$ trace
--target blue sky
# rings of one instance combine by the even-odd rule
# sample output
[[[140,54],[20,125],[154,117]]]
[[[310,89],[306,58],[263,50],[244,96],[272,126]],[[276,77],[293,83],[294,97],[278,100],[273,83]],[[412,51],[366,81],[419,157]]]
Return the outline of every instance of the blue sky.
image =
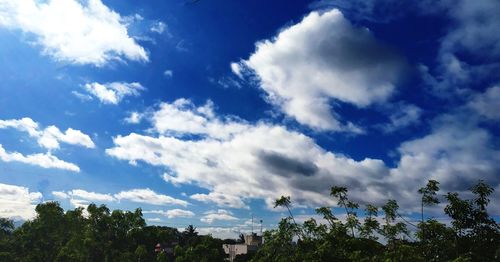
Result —
[[[412,217],[418,210],[416,191],[430,179],[440,180],[443,191],[463,192],[478,179],[484,179],[500,192],[500,150],[498,122],[500,118],[500,4],[495,1],[406,1],[384,0],[356,1],[339,0],[303,1],[168,1],[47,0],[0,1],[0,215],[24,220],[34,217],[34,204],[55,199],[68,209],[93,203],[108,205],[112,209],[142,208],[149,223],[183,228],[189,224],[222,237],[250,230],[248,221],[252,215],[269,229],[284,214],[272,208],[272,201],[282,195],[291,195],[299,218],[314,215],[314,207],[337,204],[327,195],[331,185],[347,185],[355,201],[381,204],[388,199],[397,198],[405,215]],[[489,211],[498,216],[500,207],[494,202]]]

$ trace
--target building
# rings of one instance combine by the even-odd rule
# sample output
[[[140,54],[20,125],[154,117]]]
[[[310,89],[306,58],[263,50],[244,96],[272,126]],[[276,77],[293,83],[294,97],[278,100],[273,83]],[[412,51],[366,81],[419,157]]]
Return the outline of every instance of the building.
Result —
[[[223,247],[225,253],[229,255],[229,258],[228,258],[230,262],[234,261],[235,257],[238,255],[246,254],[256,252],[262,243],[262,236],[258,236],[257,234],[253,233],[248,235],[247,236],[246,234],[244,238],[245,242],[244,244],[224,244]]]

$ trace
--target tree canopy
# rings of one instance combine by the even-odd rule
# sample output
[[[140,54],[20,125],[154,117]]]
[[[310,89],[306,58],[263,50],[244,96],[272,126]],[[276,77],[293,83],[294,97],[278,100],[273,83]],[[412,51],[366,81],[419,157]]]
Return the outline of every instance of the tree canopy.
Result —
[[[465,199],[453,191],[439,196],[439,183],[432,180],[415,193],[421,194],[421,218],[413,224],[400,214],[400,206],[396,200],[389,200],[382,206],[367,204],[362,211],[360,205],[351,200],[346,187],[332,186],[331,197],[335,198],[343,213],[335,215],[333,207],[320,207],[315,210],[322,220],[312,218],[301,223],[293,216],[292,199],[287,196],[280,197],[275,203],[275,207],[285,207],[289,215],[278,222],[278,227],[264,232],[264,242],[256,253],[237,256],[235,261],[440,261],[500,261],[500,226],[487,212],[493,188],[481,180],[470,188],[470,199]],[[105,206],[89,205],[86,210],[79,208],[65,212],[57,202],[46,202],[36,206],[36,217],[16,228],[11,220],[0,217],[0,261],[142,261],[207,261],[223,261],[227,258],[221,245],[241,243],[241,240],[221,240],[208,235],[199,235],[195,226],[189,225],[182,232],[175,228],[146,225],[140,208],[133,211],[110,210]],[[447,221],[424,215],[424,207],[443,205]],[[154,251],[158,244],[162,249],[158,252]]]

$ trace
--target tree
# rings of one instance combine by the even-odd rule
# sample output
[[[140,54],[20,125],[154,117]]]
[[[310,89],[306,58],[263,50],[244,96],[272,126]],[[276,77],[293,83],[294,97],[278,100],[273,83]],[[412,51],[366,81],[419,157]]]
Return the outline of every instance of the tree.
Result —
[[[403,234],[408,235],[409,233],[407,229],[406,224],[401,222],[396,222],[397,213],[399,206],[395,200],[389,200],[386,204],[381,207],[384,212],[385,216],[385,223],[379,233],[386,238],[388,242],[388,248],[390,255],[392,261],[400,261],[397,258],[397,254],[399,246],[398,245],[399,240],[398,237]]]
[[[406,220],[398,213],[399,205],[395,200],[390,200],[380,208],[367,204],[365,210],[366,215],[362,224],[354,223],[349,218],[345,223],[335,217],[330,207],[320,207],[315,210],[324,218],[324,223],[312,218],[299,223],[293,219],[291,197],[282,197],[276,201],[276,206],[286,207],[290,215],[282,219],[276,228],[264,232],[264,243],[255,255],[239,256],[238,261],[282,261],[286,262],[305,261],[500,261],[500,227],[488,212],[493,188],[481,180],[470,188],[470,198],[466,199],[457,193],[449,192],[445,197],[447,202],[444,211],[451,219],[451,227],[435,219],[428,219],[418,223],[415,240],[401,220]],[[16,229],[10,219],[0,219],[0,261],[71,261],[122,261],[126,262],[141,261],[223,261],[225,257],[222,247],[222,243],[237,243],[232,239],[222,240],[199,234],[191,224],[181,233],[175,228],[146,225],[140,209],[133,211],[110,210],[103,205],[90,204],[86,211],[82,208],[65,211],[55,202],[46,202],[36,206],[36,217]],[[346,187],[333,187],[332,195],[339,199],[339,206],[343,207],[347,216],[357,220],[356,211],[357,205],[349,203]],[[423,206],[436,203],[437,181],[420,190]],[[153,253],[157,242],[166,247],[176,245],[173,254],[165,252]],[[379,211],[384,213],[383,223],[378,220]],[[354,229],[358,229],[358,236],[353,234]],[[383,238],[380,244],[378,232]]]
[[[139,245],[136,249],[134,253],[136,257],[138,262],[141,262],[146,257],[147,253],[146,247],[143,245]]]
[[[159,262],[168,262],[168,258],[165,252],[159,252],[156,257],[156,261]]]
[[[5,218],[0,218],[0,238],[6,237],[7,236],[11,234],[14,229],[14,225],[12,220]]]
[[[0,261],[4,261],[8,262],[10,261],[14,261],[14,258],[12,253],[11,250],[12,249],[10,241],[11,241],[12,233],[14,229],[14,225],[12,220],[5,218],[0,218]]]
[[[481,180],[469,189],[476,198],[465,200],[459,197],[458,193],[453,193],[449,192],[446,196],[448,203],[444,210],[447,215],[452,219],[452,224],[455,236],[454,242],[455,244],[455,255],[463,258],[467,258],[476,261],[487,261],[493,257],[498,256],[497,251],[500,244],[500,230],[499,226],[489,215],[487,211],[487,207],[490,201],[489,197],[493,192],[494,189]]]
[[[280,198],[275,201],[275,203],[274,208],[279,207],[285,207],[288,211],[290,218],[293,220],[295,224],[297,224],[292,213],[290,208],[291,204],[291,201],[290,196],[281,196]]]
[[[472,214],[472,232],[470,237],[472,241],[471,250],[472,260],[485,261],[488,259],[500,255],[496,252],[500,249],[500,227],[489,215],[487,211],[487,207],[490,201],[489,197],[494,191],[494,189],[482,180],[479,180],[477,184],[470,188],[470,191],[476,196],[471,201],[473,205]]]
[[[434,205],[439,203],[439,201],[436,196],[436,192],[439,191],[439,182],[438,182],[434,180],[429,180],[426,186],[419,189],[418,193],[422,195],[421,200],[421,221],[423,224],[424,220],[424,206],[429,206]]]
[[[332,186],[330,195],[338,199],[338,204],[344,208],[346,212],[347,216],[347,224],[349,228],[350,226],[351,232],[351,237],[355,237],[354,233],[354,229],[358,227],[359,223],[355,209],[359,208],[358,204],[349,200],[347,196],[348,189],[345,187]]]
[[[378,208],[370,204],[366,205],[365,214],[366,216],[364,222],[360,230],[360,235],[365,238],[373,240],[377,240],[379,238],[373,234],[379,231],[380,224],[379,223],[376,219],[378,215]]]
[[[421,250],[421,253],[425,261],[447,261],[453,258],[453,251],[455,247],[454,238],[454,231],[450,228],[434,219],[431,219],[423,223],[419,223],[418,228],[416,235],[420,241],[419,245]]]

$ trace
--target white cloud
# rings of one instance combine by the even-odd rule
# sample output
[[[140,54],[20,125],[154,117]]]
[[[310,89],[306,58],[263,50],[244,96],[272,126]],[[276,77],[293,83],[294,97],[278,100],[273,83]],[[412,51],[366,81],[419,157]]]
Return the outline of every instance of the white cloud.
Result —
[[[484,117],[488,119],[495,120],[500,120],[500,86],[494,86],[489,88],[483,93],[474,95],[472,99],[469,103],[468,106],[475,110],[479,114]]]
[[[221,119],[215,118],[213,104],[210,100],[203,106],[197,107],[189,100],[180,98],[171,103],[160,103],[160,110],[154,112],[151,118],[154,126],[154,130],[162,134],[180,135],[187,133],[205,135],[216,138],[226,138],[236,133],[244,131],[247,127],[245,124],[234,121],[230,118]]]
[[[44,147],[50,149],[55,149],[59,148],[59,142],[62,142],[73,145],[81,145],[88,148],[94,148],[95,145],[89,136],[83,133],[79,130],[75,130],[69,127],[63,134],[56,126],[49,126],[43,130],[41,137],[39,137],[38,142]]]
[[[155,223],[164,222],[159,218],[150,218],[146,219],[147,221]]]
[[[171,78],[173,75],[173,71],[171,70],[165,70],[163,74],[165,77]]]
[[[386,110],[390,112],[389,117],[390,122],[384,125],[382,125],[382,129],[386,132],[393,132],[400,129],[419,123],[421,116],[423,112],[422,109],[412,104],[399,103],[392,105],[386,105]]]
[[[143,118],[143,114],[141,114],[137,112],[131,112],[129,116],[123,120],[126,120],[124,121],[130,124],[136,124],[140,123],[141,119]]]
[[[51,151],[59,148],[61,142],[67,144],[83,146],[89,148],[94,148],[95,145],[89,136],[83,133],[79,130],[69,128],[63,133],[55,126],[50,126],[42,129],[38,123],[29,118],[0,120],[0,129],[13,128],[22,132],[26,132],[31,137],[36,138],[38,143],[40,146],[49,150],[47,153],[37,153],[28,155],[24,155],[18,152],[7,152],[0,143],[0,159],[6,162],[20,162],[45,168],[54,168],[78,172],[81,170],[77,165],[61,160],[52,154]]]
[[[66,192],[62,191],[53,191],[51,192],[54,197],[61,199],[69,199],[70,197]]]
[[[156,33],[161,34],[166,30],[167,26],[164,22],[160,21],[159,21],[155,23],[154,23],[152,27],[150,29],[151,31]]]
[[[215,237],[222,239],[230,239],[228,238],[234,239],[238,238],[239,234],[242,233],[249,233],[252,231],[247,229],[243,229],[237,226],[233,227],[197,227],[197,231],[198,231],[200,235],[205,235],[210,234]],[[179,228],[180,231],[184,230],[183,228]]]
[[[71,93],[79,99],[84,102],[86,101],[90,101],[93,100],[93,97],[87,94],[84,94],[77,91],[72,91]]]
[[[398,182],[407,181],[403,184],[409,185],[424,178],[429,179],[436,179],[449,188],[463,190],[474,183],[479,179],[484,179],[497,185],[500,181],[496,175],[500,169],[500,152],[491,147],[492,138],[490,133],[484,129],[471,126],[466,121],[458,122],[450,122],[446,119],[444,123],[437,124],[432,133],[424,137],[409,141],[402,144],[399,149],[401,156],[400,162],[397,169],[392,171],[396,173],[393,178],[398,180]]]
[[[500,10],[500,3],[496,1],[471,1],[462,0],[458,1],[450,1],[448,7],[450,16],[455,23],[454,28],[452,28],[443,40],[441,49],[445,52],[452,52],[450,53],[465,51],[473,55],[480,57],[500,57],[500,17],[497,15]]]
[[[248,209],[249,207],[244,203],[240,197],[231,196],[226,194],[222,194],[214,192],[212,192],[208,194],[194,194],[190,196],[190,198],[199,201],[207,203],[214,203],[218,205],[218,206],[234,208],[244,208]]]
[[[89,206],[91,202],[87,200],[77,199],[72,198],[71,200],[70,198],[70,204],[75,208],[82,208],[86,210],[88,206]],[[84,217],[86,213],[86,211],[85,210]]]
[[[106,83],[102,84],[95,82],[85,84],[84,88],[92,95],[99,99],[102,103],[107,104],[112,104],[116,105],[126,96],[139,96],[139,92],[146,89],[139,83],[135,82],[131,83],[119,82]]]
[[[455,1],[421,1],[422,9],[428,12],[439,11],[439,15],[447,18],[450,22],[445,35],[440,38],[441,41],[437,58],[438,65],[430,70],[425,66],[421,68],[424,79],[430,87],[433,94],[444,99],[461,99],[471,92],[470,87],[478,84],[478,79],[485,81],[492,79],[498,81],[497,73],[500,69],[500,64],[496,61],[500,60],[500,15],[500,1],[476,1],[459,0]]]
[[[331,10],[324,13],[312,12],[299,23],[286,28],[271,40],[265,40],[257,43],[255,52],[246,60],[239,65],[233,63],[230,68],[241,76],[242,64],[256,75],[260,81],[260,86],[267,94],[269,101],[280,108],[284,113],[294,118],[300,123],[319,130],[340,130],[355,131],[350,123],[345,124],[341,123],[340,118],[336,113],[332,112],[331,100],[349,103],[358,107],[366,107],[374,103],[385,101],[395,91],[395,85],[405,65],[403,61],[389,48],[377,42],[368,29],[355,27],[348,22],[338,10]]]
[[[45,168],[53,168],[67,170],[75,172],[79,172],[80,168],[76,165],[72,163],[66,162],[57,158],[56,156],[51,155],[51,153],[39,153],[27,155],[26,156],[18,152],[7,152],[0,143],[0,160],[7,162],[19,162],[32,165],[39,166]]]
[[[85,200],[94,201],[107,202],[111,202],[116,200],[112,195],[92,192],[80,189],[75,189],[67,192],[68,195],[72,197],[80,198]]]
[[[170,210],[165,210],[167,211],[159,210],[143,211],[144,214],[157,214],[165,216],[170,219],[175,218],[190,218],[195,216],[195,215],[192,211],[180,209],[172,209]]]
[[[464,190],[479,178],[485,179],[495,187],[500,183],[494,174],[500,172],[500,154],[492,145],[493,139],[489,132],[476,126],[470,115],[462,116],[458,113],[443,116],[432,124],[432,130],[428,135],[405,142],[399,149],[400,158],[395,168],[388,167],[382,160],[368,158],[356,160],[342,154],[324,150],[311,138],[282,126],[265,123],[250,124],[231,117],[219,117],[212,111],[210,117],[198,113],[198,108],[189,101],[183,101],[192,106],[180,108],[172,104],[161,104],[159,111],[172,107],[179,112],[175,114],[162,114],[162,123],[170,121],[168,117],[185,119],[188,123],[184,125],[182,120],[176,119],[177,125],[162,126],[162,132],[156,137],[132,133],[114,138],[114,147],[106,150],[107,154],[134,163],[141,161],[152,165],[165,167],[168,171],[163,179],[176,184],[194,184],[209,190],[209,194],[196,194],[190,197],[198,201],[212,202],[222,207],[245,208],[245,200],[263,199],[270,209],[275,199],[282,195],[290,195],[296,205],[314,207],[325,205],[335,206],[336,202],[328,195],[331,185],[343,185],[349,188],[354,200],[364,203],[369,202],[381,204],[390,198],[402,200],[401,205],[407,210],[415,210],[418,196],[416,192],[429,179],[436,179],[442,182],[444,192],[451,190]],[[153,125],[152,129],[159,130],[153,113],[149,120]],[[205,126],[217,125],[220,133],[211,132]],[[235,124],[241,128],[234,129]]]
[[[83,146],[89,148],[94,148],[95,145],[89,136],[83,133],[79,130],[68,128],[64,133],[60,131],[60,129],[55,126],[50,126],[44,129],[40,128],[39,124],[30,118],[23,118],[21,119],[0,120],[0,129],[9,128],[13,128],[23,132],[27,132],[31,137],[37,138],[38,144],[43,147],[49,149],[58,149],[60,145],[58,143],[62,142],[73,145],[78,145]]]
[[[242,69],[240,63],[232,62],[230,65],[231,71],[240,78],[243,78]]]
[[[30,192],[28,188],[13,185],[3,184],[0,183],[0,217],[4,217],[14,219],[18,219],[27,220],[32,219],[36,216],[35,209],[36,205],[40,202],[42,198],[42,194],[39,192]]]
[[[219,209],[215,211],[209,211],[205,213],[205,215],[199,220],[202,222],[210,224],[217,220],[222,221],[229,221],[238,220],[238,218],[234,217],[232,213],[229,211],[223,209]]]
[[[26,0],[0,0],[0,27],[5,27],[9,29],[17,29],[34,36],[37,45],[43,47],[43,53],[51,56],[58,61],[66,61],[77,64],[93,64],[97,66],[102,66],[110,61],[125,58],[136,61],[148,61],[148,56],[144,48],[137,44],[135,40],[129,36],[124,18],[106,6],[99,0],[87,0],[83,1],[73,0],[50,0],[46,1]]]
[[[167,210],[166,212],[166,216],[169,218],[174,218],[178,217],[189,218],[194,217],[195,214],[192,211],[179,209],[173,209],[171,210]]]
[[[126,191],[122,191],[114,195],[115,198],[119,200],[126,200],[138,203],[144,203],[152,205],[176,205],[187,206],[189,203],[183,200],[177,199],[163,194],[159,194],[148,188],[144,189],[134,189]]]
[[[128,161],[133,164],[139,161],[168,168],[169,172],[164,175],[164,180],[177,184],[186,184],[193,183],[210,190],[209,194],[197,194],[190,198],[202,201],[209,201],[222,206],[238,208],[246,208],[244,200],[255,198],[265,199],[267,204],[272,207],[273,200],[281,195],[293,195],[296,200],[313,205],[330,204],[334,202],[328,195],[329,187],[333,184],[352,182],[356,179],[351,174],[367,175],[366,182],[379,180],[388,170],[381,160],[367,159],[356,161],[344,156],[325,151],[310,138],[297,132],[288,130],[281,126],[276,126],[264,123],[250,124],[229,116],[223,117],[216,116],[212,110],[202,110],[187,100],[179,100],[171,104],[163,103],[157,112],[153,113],[148,120],[152,122],[154,130],[161,131],[159,137],[154,137],[132,133],[126,136],[118,136],[114,138],[115,147],[106,150],[107,154]],[[201,139],[191,135],[202,135]],[[191,105],[186,107],[178,106],[186,104]]]

